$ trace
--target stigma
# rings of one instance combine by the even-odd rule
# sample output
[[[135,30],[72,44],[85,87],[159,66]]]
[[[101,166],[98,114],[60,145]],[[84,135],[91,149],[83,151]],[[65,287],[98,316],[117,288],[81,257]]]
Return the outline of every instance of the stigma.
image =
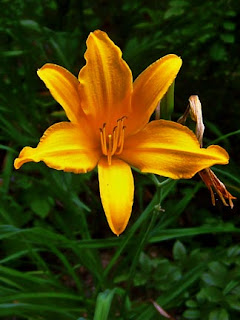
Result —
[[[104,123],[102,128],[98,129],[100,130],[100,137],[102,153],[107,156],[108,160],[108,164],[111,165],[111,160],[113,155],[117,155],[121,153],[123,149],[124,141],[124,132],[126,127],[124,125],[124,121],[126,118],[126,116],[123,116],[123,117],[117,120],[117,126],[114,127],[111,134],[107,134],[106,131],[106,123]]]

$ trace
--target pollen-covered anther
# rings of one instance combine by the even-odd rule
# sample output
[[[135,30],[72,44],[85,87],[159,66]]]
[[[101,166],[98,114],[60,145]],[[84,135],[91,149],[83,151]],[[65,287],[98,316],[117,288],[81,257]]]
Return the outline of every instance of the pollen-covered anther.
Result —
[[[124,144],[124,132],[126,127],[122,124],[126,118],[126,116],[123,116],[123,117],[117,120],[117,126],[114,127],[111,134],[106,134],[106,123],[104,123],[102,128],[100,128],[100,139],[101,143],[102,153],[107,156],[108,160],[108,164],[111,165],[111,159],[114,154],[119,154],[122,152]]]

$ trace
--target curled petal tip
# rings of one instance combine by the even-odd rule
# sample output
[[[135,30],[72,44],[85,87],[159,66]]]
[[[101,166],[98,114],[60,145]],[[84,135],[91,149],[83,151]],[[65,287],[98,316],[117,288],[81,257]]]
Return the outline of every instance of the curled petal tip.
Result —
[[[14,168],[17,170],[21,167],[20,160],[21,159],[17,158],[14,160]]]
[[[230,163],[229,162],[229,155],[227,151],[223,148],[217,145],[210,145],[206,150],[211,151],[216,158],[217,159],[216,164],[222,164],[222,165]]]
[[[35,148],[28,147],[24,147],[21,151],[18,157],[14,161],[14,168],[17,169],[18,169],[25,163],[32,161],[39,162],[35,158],[34,160],[34,155],[33,155]]]

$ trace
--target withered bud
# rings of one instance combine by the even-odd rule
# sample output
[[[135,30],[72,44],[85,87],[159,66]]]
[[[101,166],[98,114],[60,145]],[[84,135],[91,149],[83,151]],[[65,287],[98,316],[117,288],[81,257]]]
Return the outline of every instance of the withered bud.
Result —
[[[212,203],[215,207],[215,199],[214,190],[221,200],[224,205],[226,206],[230,205],[231,208],[233,208],[233,204],[232,199],[236,199],[236,197],[232,196],[227,190],[225,186],[218,178],[209,167],[198,172],[201,178],[206,185],[209,190],[210,190]],[[202,148],[203,135],[205,127],[203,123],[202,110],[201,103],[197,95],[192,95],[189,99],[189,104],[186,110],[183,115],[178,119],[178,123],[185,124],[187,118],[190,114],[192,120],[196,122],[195,134]],[[226,199],[228,202],[227,204]]]
[[[209,167],[199,172],[199,174],[201,178],[210,191],[211,195],[212,204],[215,206],[215,198],[214,191],[216,192],[224,205],[226,206],[230,205],[231,209],[235,206],[234,205],[232,201],[232,199],[236,199],[236,197],[232,196],[227,190],[225,186],[218,178]],[[226,201],[227,199],[228,203]]]
[[[183,115],[178,119],[178,123],[185,124],[187,118],[190,114],[192,120],[197,123],[196,124],[195,133],[198,140],[201,146],[202,146],[203,135],[204,133],[205,127],[203,122],[202,109],[201,103],[197,95],[193,95],[189,97],[189,104],[186,110]]]

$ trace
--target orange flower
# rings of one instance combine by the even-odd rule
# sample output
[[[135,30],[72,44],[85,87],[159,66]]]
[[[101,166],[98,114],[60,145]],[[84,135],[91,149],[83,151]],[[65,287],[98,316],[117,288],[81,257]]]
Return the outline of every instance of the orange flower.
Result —
[[[14,164],[17,170],[25,163],[32,161],[36,162],[43,161],[51,168],[78,173],[84,173],[98,167],[100,194],[104,210],[111,230],[118,235],[124,231],[131,215],[134,191],[134,183],[130,166],[134,166],[144,172],[150,172],[175,179],[184,178],[191,178],[196,172],[215,164],[228,164],[228,153],[219,146],[211,146],[206,149],[201,148],[194,134],[186,127],[170,121],[161,120],[148,122],[158,102],[164,95],[175,78],[181,66],[182,62],[180,58],[172,54],[165,56],[151,65],[132,83],[132,74],[127,64],[122,58],[121,50],[108,38],[106,33],[98,30],[90,34],[87,40],[86,64],[80,71],[78,79],[65,69],[53,64],[45,64],[38,72],[39,77],[43,80],[57,102],[63,107],[70,122],[63,122],[55,124],[47,129],[36,148],[26,147],[21,151]]]

